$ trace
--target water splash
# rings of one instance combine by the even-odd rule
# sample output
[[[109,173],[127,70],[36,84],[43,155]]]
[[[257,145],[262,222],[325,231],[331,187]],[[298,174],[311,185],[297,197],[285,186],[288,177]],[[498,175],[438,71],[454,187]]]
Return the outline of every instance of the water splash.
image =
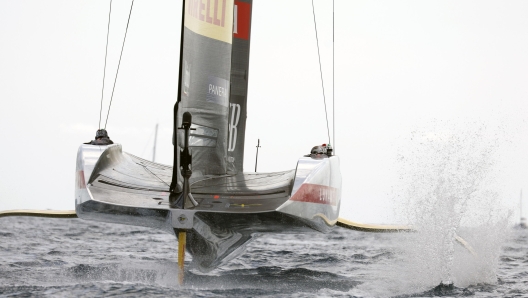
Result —
[[[444,123],[435,123],[429,130],[412,133],[411,146],[405,153],[400,155],[402,173],[401,177],[404,206],[402,210],[408,222],[412,224],[419,232],[409,236],[406,243],[401,246],[402,256],[409,261],[411,272],[409,277],[416,288],[429,288],[433,285],[454,283],[458,286],[466,286],[472,283],[496,283],[496,271],[500,247],[507,235],[498,233],[506,227],[508,214],[501,208],[500,187],[497,182],[497,163],[501,140],[501,132],[489,128],[484,125],[466,124],[462,128]],[[478,256],[473,256],[455,242],[456,234],[464,237],[474,246]],[[472,229],[462,229],[469,225]]]
[[[395,192],[401,207],[399,211],[401,217],[415,228],[418,232],[394,236],[396,261],[380,265],[381,280],[367,286],[371,292],[372,288],[383,289],[378,296],[418,293],[434,290],[437,285],[450,285],[441,289],[457,291],[461,288],[480,283],[496,284],[499,257],[501,246],[506,240],[509,213],[503,208],[500,182],[496,179],[500,173],[500,149],[503,142],[501,129],[490,129],[485,125],[470,123],[461,126],[442,122],[438,122],[431,125],[428,129],[412,133],[409,143],[399,154],[400,174],[399,186]],[[476,257],[454,240],[457,234],[472,245],[476,252]]]

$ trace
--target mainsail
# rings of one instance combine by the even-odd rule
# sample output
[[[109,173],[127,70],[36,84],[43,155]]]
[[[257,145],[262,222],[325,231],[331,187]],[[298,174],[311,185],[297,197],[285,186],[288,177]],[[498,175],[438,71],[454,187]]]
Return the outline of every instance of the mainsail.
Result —
[[[228,171],[243,172],[244,147],[245,141],[245,132],[247,112],[248,76],[249,65],[250,43],[252,4],[252,0],[235,1],[234,12],[233,37],[232,49],[231,68],[230,112],[228,130],[229,130],[228,143]]]
[[[178,105],[178,126],[181,122],[183,113],[188,111],[193,115],[192,126],[193,130],[188,144],[192,147],[193,163],[193,176],[232,174],[242,171],[246,114],[247,85],[249,58],[249,39],[251,19],[251,1],[215,0],[206,1],[189,0],[185,2],[183,35],[182,72],[180,80],[181,92]],[[183,135],[180,131],[177,136],[177,146],[183,147]]]

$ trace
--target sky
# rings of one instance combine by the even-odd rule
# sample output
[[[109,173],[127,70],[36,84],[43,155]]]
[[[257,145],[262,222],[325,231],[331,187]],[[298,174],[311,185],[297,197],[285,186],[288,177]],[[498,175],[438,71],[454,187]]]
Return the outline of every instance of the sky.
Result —
[[[437,136],[462,136],[472,143],[496,148],[495,182],[503,204],[518,218],[519,190],[528,191],[528,54],[528,1],[335,1],[335,79],[332,85],[332,6],[330,0],[314,0],[331,140],[340,159],[343,184],[341,215],[351,220],[375,223],[399,220],[394,213],[405,202],[401,200],[402,178],[411,174],[401,157],[412,155],[425,143],[412,138],[418,133],[427,141],[444,142]],[[73,209],[75,162],[78,145],[92,139],[99,125],[109,1],[0,0],[0,112],[1,136],[4,141],[0,156],[0,210],[19,209]],[[247,172],[254,169],[256,142],[260,139],[258,170],[264,172],[294,169],[299,157],[309,152],[312,146],[329,142],[311,2],[307,1],[254,0],[249,76],[248,113],[244,167]],[[172,109],[177,96],[181,2],[174,0],[136,0],[134,5],[107,126],[111,138],[132,154],[151,160],[155,125],[159,124],[156,161],[172,165]],[[129,0],[113,1],[102,117],[105,121],[130,4]]]

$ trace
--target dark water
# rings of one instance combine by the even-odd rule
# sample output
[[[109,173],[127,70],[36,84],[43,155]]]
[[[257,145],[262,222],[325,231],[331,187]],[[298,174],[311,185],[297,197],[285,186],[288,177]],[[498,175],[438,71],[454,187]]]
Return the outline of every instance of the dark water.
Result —
[[[177,282],[177,243],[174,236],[154,230],[113,224],[96,223],[75,219],[48,219],[13,217],[0,219],[0,297],[52,296],[56,297],[111,296],[115,295],[134,297],[144,296],[213,297],[237,296],[244,297],[378,297],[388,296],[407,297],[454,296],[493,297],[528,297],[528,231],[512,230],[509,237],[497,246],[497,258],[493,261],[493,254],[482,253],[477,258],[457,247],[454,287],[437,287],[441,280],[436,267],[427,260],[436,258],[426,253],[409,253],[415,245],[409,245],[417,235],[401,234],[370,234],[344,230],[337,227],[332,234],[278,235],[265,235],[250,244],[245,254],[226,265],[206,275],[187,269],[185,286],[180,287]],[[472,237],[469,229],[467,241],[477,241],[482,235]]]

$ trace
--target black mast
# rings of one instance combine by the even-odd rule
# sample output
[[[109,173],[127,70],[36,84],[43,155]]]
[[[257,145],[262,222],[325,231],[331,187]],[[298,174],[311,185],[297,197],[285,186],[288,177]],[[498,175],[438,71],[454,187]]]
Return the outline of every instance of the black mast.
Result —
[[[178,106],[181,100],[182,83],[183,55],[184,36],[185,16],[185,0],[182,0],[182,22],[181,27],[180,50],[179,78],[177,101],[174,106],[173,119],[174,119],[173,126],[173,145],[174,149],[173,154],[173,170],[172,179],[170,187],[169,204],[170,208],[175,208],[178,198],[183,190],[184,189],[179,189],[178,185],[179,157],[177,136],[178,129],[178,125],[177,121],[178,117]],[[183,286],[184,278],[184,264],[186,240],[186,231],[182,230],[176,231],[178,236],[178,265],[179,269],[178,274],[179,284]],[[188,139],[188,128],[186,131],[186,142]],[[183,209],[186,205],[183,203],[181,207]],[[186,179],[187,183],[188,179]]]
[[[174,106],[173,119],[173,144],[174,148],[173,155],[173,170],[172,179],[170,187],[170,197],[169,199],[171,207],[175,203],[181,191],[178,186],[178,170],[179,172],[178,147],[177,135],[178,127],[177,119],[178,113],[178,106],[181,98],[183,59],[184,32],[185,20],[185,0],[182,0],[182,20],[181,27],[180,50],[179,77],[177,100]]]

